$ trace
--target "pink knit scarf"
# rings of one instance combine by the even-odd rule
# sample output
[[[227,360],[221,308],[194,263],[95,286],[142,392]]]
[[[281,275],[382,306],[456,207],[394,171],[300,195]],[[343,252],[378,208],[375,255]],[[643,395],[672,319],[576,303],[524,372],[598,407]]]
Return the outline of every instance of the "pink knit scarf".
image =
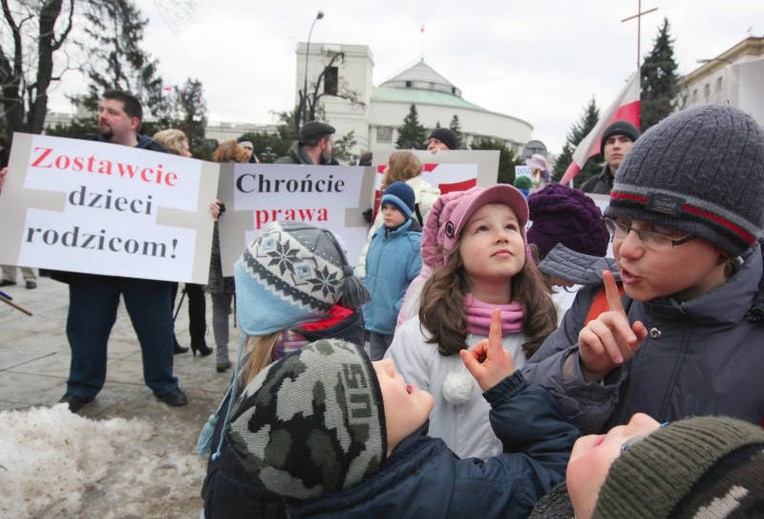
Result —
[[[512,333],[516,333],[522,331],[522,324],[523,312],[521,303],[515,301],[508,304],[500,304],[496,305],[486,303],[475,298],[472,294],[467,294],[464,299],[464,307],[467,314],[468,330],[470,333],[487,336],[489,332],[491,317],[494,309],[499,308],[501,312],[502,330],[503,334]]]

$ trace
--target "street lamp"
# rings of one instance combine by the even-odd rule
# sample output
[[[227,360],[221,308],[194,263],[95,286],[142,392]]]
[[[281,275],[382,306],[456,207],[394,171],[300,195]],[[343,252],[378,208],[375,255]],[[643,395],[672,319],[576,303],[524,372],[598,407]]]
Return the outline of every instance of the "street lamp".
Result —
[[[324,17],[324,11],[319,10],[310,27],[306,48],[305,66],[304,83],[301,112],[302,125],[307,121],[307,110],[308,66],[310,51],[310,42],[313,29],[316,22]]]

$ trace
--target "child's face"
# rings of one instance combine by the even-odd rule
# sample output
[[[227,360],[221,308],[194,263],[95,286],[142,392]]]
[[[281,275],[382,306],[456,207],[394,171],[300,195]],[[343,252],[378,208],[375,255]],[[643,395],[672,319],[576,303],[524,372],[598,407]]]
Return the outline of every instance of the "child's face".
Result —
[[[605,435],[588,435],[580,438],[575,442],[567,468],[566,483],[571,500],[578,519],[585,519],[591,517],[599,492],[606,478],[610,467],[621,452],[622,445],[628,441],[638,439],[647,435],[659,428],[660,424],[645,414],[637,413],[631,419],[627,425],[614,427]]]
[[[613,250],[620,269],[624,290],[629,297],[639,301],[645,301],[659,297],[673,296],[680,300],[689,300],[711,290],[724,282],[724,264],[720,261],[721,251],[703,239],[697,238],[665,250],[655,250],[645,246],[635,232],[629,232],[624,238],[615,237],[613,241]],[[659,227],[640,221],[617,218],[618,222],[628,225],[634,230],[655,232],[666,235],[673,239],[683,238],[688,233]]]
[[[396,370],[394,362],[390,359],[372,362],[377,375],[383,399],[387,433],[388,449],[388,455],[392,452],[395,446],[425,423],[435,403],[431,394],[405,382],[403,378]]]
[[[407,219],[405,215],[392,203],[387,202],[382,205],[382,213],[384,225],[389,228],[396,227],[403,224]]]
[[[521,271],[525,263],[526,257],[525,246],[517,218],[513,210],[507,205],[496,203],[483,206],[472,216],[462,231],[459,251],[471,284],[479,287],[486,284],[507,283],[509,279]],[[475,294],[475,286],[471,287]]]

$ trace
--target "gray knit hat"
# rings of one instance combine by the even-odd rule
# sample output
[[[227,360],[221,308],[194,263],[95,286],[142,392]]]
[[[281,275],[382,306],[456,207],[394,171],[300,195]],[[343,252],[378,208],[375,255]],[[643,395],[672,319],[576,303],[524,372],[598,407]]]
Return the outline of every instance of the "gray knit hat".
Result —
[[[698,417],[676,422],[657,430],[625,451],[613,462],[600,492],[592,517],[628,519],[675,517],[755,517],[742,512],[761,511],[764,504],[764,432],[756,425],[736,419],[719,417]]]
[[[696,234],[732,256],[737,256],[755,243],[764,225],[764,131],[748,114],[727,105],[708,105],[675,113],[650,129],[637,140],[619,168],[605,215],[611,217],[626,217]]]
[[[367,355],[355,345],[339,340],[319,340],[268,366],[253,379],[241,395],[227,431],[227,439],[249,475],[257,478],[265,488],[280,495],[301,499],[316,497],[331,491],[349,488],[377,472],[386,455],[387,447],[385,414],[381,391],[375,372]]]

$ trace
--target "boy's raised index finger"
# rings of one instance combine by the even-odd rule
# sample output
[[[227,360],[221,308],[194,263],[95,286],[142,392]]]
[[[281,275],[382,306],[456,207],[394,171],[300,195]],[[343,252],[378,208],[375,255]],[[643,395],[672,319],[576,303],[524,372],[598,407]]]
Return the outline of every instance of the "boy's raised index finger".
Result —
[[[608,302],[608,306],[611,311],[617,311],[624,312],[620,294],[613,273],[606,269],[603,273],[603,280],[606,293],[606,297]]]

